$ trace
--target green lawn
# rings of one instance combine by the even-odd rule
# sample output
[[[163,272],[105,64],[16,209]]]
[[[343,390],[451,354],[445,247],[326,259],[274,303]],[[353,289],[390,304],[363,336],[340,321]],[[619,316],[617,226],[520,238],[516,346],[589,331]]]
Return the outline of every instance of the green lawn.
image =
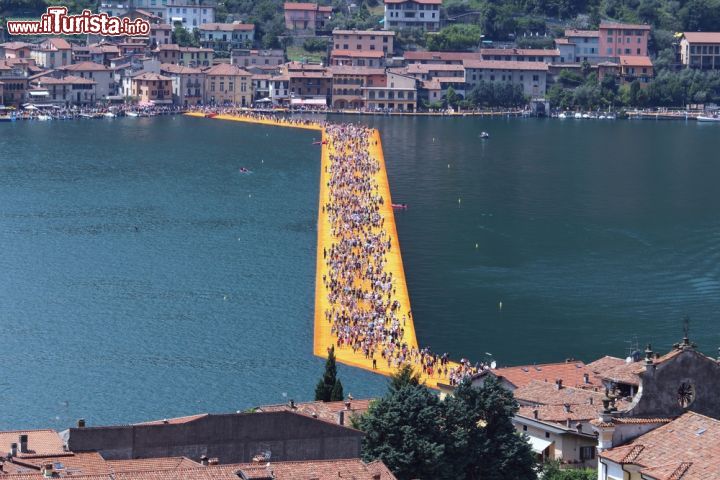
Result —
[[[290,61],[299,61],[317,63],[322,62],[323,64],[327,64],[325,56],[325,52],[310,52],[306,50],[301,46],[287,46],[287,56]]]

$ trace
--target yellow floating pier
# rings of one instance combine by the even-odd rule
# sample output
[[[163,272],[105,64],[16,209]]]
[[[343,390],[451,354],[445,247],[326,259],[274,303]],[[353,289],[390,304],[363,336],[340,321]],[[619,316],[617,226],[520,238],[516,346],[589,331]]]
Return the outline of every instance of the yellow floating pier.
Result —
[[[329,348],[337,343],[337,338],[331,332],[332,325],[325,317],[325,312],[330,308],[327,290],[322,279],[324,275],[330,275],[323,254],[325,249],[330,250],[331,245],[337,241],[333,236],[328,213],[322,208],[329,200],[328,182],[330,177],[330,152],[334,149],[330,139],[320,124],[257,118],[249,116],[229,115],[220,114],[211,117],[215,119],[235,121],[247,123],[322,131],[321,169],[318,211],[314,334],[314,355],[327,358]],[[419,348],[416,336],[397,232],[380,136],[378,130],[373,130],[368,153],[377,160],[380,168],[373,178],[384,201],[380,213],[384,219],[383,227],[391,239],[391,247],[386,256],[385,270],[392,273],[395,292],[394,297],[400,304],[398,318],[407,317],[405,324],[403,341],[411,348]],[[388,365],[387,361],[381,357],[379,352],[375,353],[376,369],[373,369],[373,358],[366,358],[362,351],[355,352],[351,347],[335,348],[336,359],[344,364],[386,375],[395,373],[395,367]],[[422,373],[420,365],[414,365],[428,386],[437,388],[438,383],[448,384],[448,378],[435,373],[432,377]],[[186,113],[187,116],[206,117],[203,113]],[[459,367],[457,363],[450,362],[447,369]]]

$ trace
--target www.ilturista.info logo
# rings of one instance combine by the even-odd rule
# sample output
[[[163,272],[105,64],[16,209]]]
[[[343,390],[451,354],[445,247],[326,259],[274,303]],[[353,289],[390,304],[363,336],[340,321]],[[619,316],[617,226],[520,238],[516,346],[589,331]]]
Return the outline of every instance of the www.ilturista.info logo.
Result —
[[[96,14],[87,9],[76,15],[68,15],[68,7],[48,7],[46,13],[42,15],[39,21],[7,21],[7,30],[10,35],[59,35],[92,34],[107,36],[147,36],[150,30],[150,25],[148,21],[141,19],[132,20],[126,17],[121,18],[110,16],[106,13]]]

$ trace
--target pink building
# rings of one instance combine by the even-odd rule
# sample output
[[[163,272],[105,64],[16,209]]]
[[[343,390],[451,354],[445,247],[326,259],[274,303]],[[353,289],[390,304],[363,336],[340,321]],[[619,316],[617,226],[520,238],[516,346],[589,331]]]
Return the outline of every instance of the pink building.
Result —
[[[651,28],[649,25],[635,24],[625,24],[602,21],[599,27],[599,56],[606,58],[614,58],[622,56],[648,56],[648,40]]]
[[[313,33],[317,30],[323,30],[325,27],[325,22],[330,19],[332,12],[332,7],[328,6],[319,6],[313,3],[294,3],[288,2],[284,4],[284,12],[286,28],[291,31],[308,31]]]

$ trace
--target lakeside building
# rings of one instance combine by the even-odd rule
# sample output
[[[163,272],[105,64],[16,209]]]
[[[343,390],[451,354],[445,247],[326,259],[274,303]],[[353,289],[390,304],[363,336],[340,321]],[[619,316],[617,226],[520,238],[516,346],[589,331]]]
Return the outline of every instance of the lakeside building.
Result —
[[[685,32],[681,35],[679,46],[680,62],[683,68],[688,68],[704,70],[716,70],[720,69],[720,32]]]
[[[4,60],[0,60],[0,81],[3,85],[2,92],[2,103],[7,106],[19,106],[23,104],[27,97],[27,91],[31,74],[29,64],[26,60],[15,58],[9,58]]]
[[[173,28],[170,24],[162,23],[160,24],[151,24],[150,29],[149,46],[153,49],[160,45],[166,45],[172,43],[172,32]]]
[[[205,70],[205,103],[221,105],[230,104],[242,106],[251,106],[253,97],[251,74],[245,70],[241,69],[234,65],[226,64],[219,64]]]
[[[204,91],[206,74],[199,68],[170,64],[162,64],[160,67],[160,73],[172,80],[172,96],[173,104],[185,106],[197,105],[202,104],[205,93]]]
[[[101,43],[97,44],[89,45],[89,53],[91,62],[109,66],[112,60],[120,56],[120,50],[117,45],[108,43]]]
[[[288,106],[290,101],[289,77],[285,75],[278,75],[271,78],[269,82],[269,97],[271,100],[273,106]]]
[[[442,0],[384,0],[384,19],[383,28],[387,30],[400,30],[412,28],[416,28],[428,31],[438,31],[440,27],[440,8],[442,4]]]
[[[113,77],[113,71],[108,67],[99,63],[89,62],[80,62],[62,67],[56,71],[60,77],[69,76],[77,76],[81,78],[89,79],[95,81],[95,96],[96,100],[103,100],[110,96],[114,95],[116,89]]]
[[[408,51],[403,54],[404,62],[406,65],[417,64],[437,64],[458,65],[462,65],[465,60],[481,60],[482,58],[480,52],[446,52],[424,51]]]
[[[65,39],[59,38],[49,38],[34,46],[31,50],[30,54],[38,66],[45,68],[53,69],[65,66],[72,63],[72,47]]]
[[[143,72],[132,77],[131,86],[132,96],[136,98],[141,105],[165,105],[173,103],[172,88],[172,79],[156,73]]]
[[[265,49],[261,50],[245,49],[234,49],[231,54],[231,64],[236,65],[241,68],[258,67],[277,67],[285,62],[285,55],[283,49]]]
[[[519,62],[543,62],[547,64],[557,63],[560,58],[560,51],[556,49],[528,49],[510,48],[506,49],[500,48],[482,48],[480,52],[482,60],[508,61]]]
[[[384,30],[345,30],[335,29],[332,33],[333,50],[382,51],[386,57],[394,54],[394,44],[395,32]]]
[[[418,86],[419,82],[416,78],[406,75],[388,70],[386,74],[385,84],[376,86],[375,85],[362,87],[363,96],[366,100],[366,107],[372,110],[387,110],[401,112],[413,112],[416,110],[418,94]]]
[[[37,94],[40,102],[56,105],[63,107],[78,106],[91,106],[95,104],[97,100],[96,88],[97,82],[91,79],[70,75],[61,78],[57,78],[47,75],[39,78],[34,82],[36,89],[29,91],[30,95]]]
[[[160,44],[157,49],[152,52],[153,57],[157,59],[160,63],[194,67],[208,67],[212,65],[214,58],[214,50],[209,48],[193,47],[181,47],[176,44]]]
[[[386,81],[385,70],[381,68],[342,66],[333,66],[329,68],[332,75],[333,82],[332,103],[333,108],[344,109],[360,109],[366,107],[366,98],[364,94],[363,88],[367,86],[378,86],[385,85]]]
[[[652,62],[649,57],[629,56],[620,56],[615,62],[601,62],[598,66],[598,81],[602,81],[605,77],[610,76],[615,77],[620,85],[629,84],[637,80],[643,88],[648,86],[654,75],[654,70]]]
[[[318,31],[323,31],[326,27],[326,23],[331,19],[332,11],[332,7],[328,6],[320,6],[314,3],[286,2],[284,5],[284,16],[286,29],[292,34],[298,34],[313,35]]]
[[[375,67],[385,67],[385,56],[382,51],[372,50],[337,50],[333,49],[331,53],[330,61],[330,65],[337,66]]]
[[[481,82],[504,82],[522,86],[524,94],[533,98],[539,98],[545,96],[547,81],[548,65],[540,61],[508,61],[486,60],[466,60],[464,64],[465,70],[465,80],[467,91],[471,90]]]
[[[202,47],[212,49],[216,51],[228,51],[245,47],[252,46],[255,36],[255,25],[236,22],[231,23],[207,23],[200,25],[199,29],[200,33],[200,42]]]
[[[648,56],[648,41],[651,28],[649,25],[639,24],[626,24],[613,22],[601,21],[599,28],[599,38],[598,45],[600,57],[605,58],[615,58],[621,56]]]
[[[281,66],[281,74],[288,79],[289,99],[290,106],[327,106],[332,101],[332,87],[333,81],[332,74],[327,68],[322,65],[316,64],[306,64],[295,62],[289,62]]]
[[[565,42],[562,42],[563,39],[556,39],[556,43],[561,53],[560,63],[578,63],[587,62],[593,65],[597,64],[601,59],[599,41],[600,32],[596,30],[585,30],[569,29],[564,31],[564,38]],[[571,48],[562,46],[570,44]]]
[[[253,99],[253,104],[260,103],[258,104],[272,103],[270,90],[271,90],[270,84],[273,77],[268,74],[264,74],[252,73],[251,76]]]

